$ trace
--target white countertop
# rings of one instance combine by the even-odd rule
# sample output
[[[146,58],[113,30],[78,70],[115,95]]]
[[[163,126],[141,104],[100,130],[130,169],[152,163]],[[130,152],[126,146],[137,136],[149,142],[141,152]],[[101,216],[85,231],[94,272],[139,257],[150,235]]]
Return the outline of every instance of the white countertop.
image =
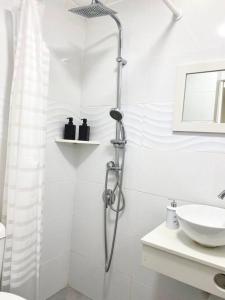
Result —
[[[202,246],[198,244],[193,241],[183,233],[183,231],[179,229],[175,230],[168,229],[164,223],[163,223],[141,239],[142,243],[149,246],[159,249],[178,256],[198,262],[211,267],[215,268],[224,272],[225,270],[225,247],[207,248]]]

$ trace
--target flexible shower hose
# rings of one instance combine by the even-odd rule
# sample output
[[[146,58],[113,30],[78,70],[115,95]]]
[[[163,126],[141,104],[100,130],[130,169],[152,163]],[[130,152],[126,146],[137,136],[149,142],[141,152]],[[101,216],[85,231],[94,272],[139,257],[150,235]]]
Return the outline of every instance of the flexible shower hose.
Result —
[[[108,272],[110,268],[114,251],[117,231],[119,216],[119,215],[125,208],[125,200],[122,189],[123,177],[124,168],[125,154],[125,148],[123,148],[122,161],[120,170],[114,170],[116,178],[116,183],[112,192],[110,201],[107,201],[108,181],[108,177],[110,170],[111,169],[107,168],[105,182],[104,203],[104,232],[105,252],[105,271]],[[112,240],[111,247],[109,255],[108,254],[108,242],[107,221],[107,216],[108,208],[115,212],[116,216],[115,215],[115,220]],[[117,203],[116,208],[113,207],[114,201],[115,203],[117,199]],[[116,196],[116,194],[118,188],[118,192]],[[113,198],[115,200],[111,201]],[[122,201],[122,206],[121,204]]]

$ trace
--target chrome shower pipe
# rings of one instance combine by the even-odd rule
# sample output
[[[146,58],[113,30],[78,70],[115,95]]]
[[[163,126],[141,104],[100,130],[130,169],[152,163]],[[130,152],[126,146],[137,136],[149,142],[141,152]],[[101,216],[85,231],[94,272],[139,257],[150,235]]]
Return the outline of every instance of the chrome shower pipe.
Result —
[[[182,15],[182,10],[177,8],[172,2],[171,0],[163,0],[163,1],[168,8],[170,9],[173,14],[176,21],[180,20],[182,18],[183,14]]]
[[[123,31],[122,26],[120,20],[115,15],[111,15],[111,18],[114,19],[118,27],[119,32],[118,35],[118,55],[116,60],[117,62],[117,108],[121,109],[121,92],[122,92],[121,88],[122,84],[122,73],[123,65],[124,67],[127,63],[127,61],[122,57],[122,53]],[[116,126],[116,139],[117,141],[120,137],[120,134],[122,126],[122,123],[117,121]],[[116,165],[119,165],[119,151],[118,147],[115,147],[115,161]]]
[[[104,205],[104,230],[105,252],[105,271],[108,272],[110,268],[112,260],[116,238],[119,216],[125,208],[125,199],[122,188],[123,180],[126,141],[126,132],[122,122],[123,114],[120,109],[121,107],[121,96],[122,74],[122,68],[127,62],[122,56],[122,52],[123,32],[121,23],[117,16],[115,16],[116,12],[106,7],[99,0],[92,0],[92,4],[78,8],[71,9],[70,11],[84,17],[89,18],[104,16],[109,16],[116,22],[118,29],[118,51],[116,60],[117,64],[117,73],[116,108],[110,109],[110,115],[116,122],[116,138],[111,141],[114,148],[115,156],[114,161],[108,162],[106,167],[105,186],[103,195]],[[112,239],[110,243],[111,247],[109,249],[108,232],[107,228],[108,226],[108,215],[111,210],[115,213],[115,221]],[[114,176],[114,181],[109,180],[109,176]]]
[[[105,182],[105,192],[109,191],[108,190],[108,181],[109,171],[114,172],[116,179],[116,184],[112,192],[111,199],[112,203],[108,202],[111,209],[116,213],[115,222],[112,241],[110,249],[112,250],[108,251],[107,226],[107,201],[105,198],[104,223],[105,249],[105,271],[108,272],[110,268],[112,260],[115,245],[117,229],[118,225],[119,215],[125,208],[125,199],[122,188],[123,182],[123,177],[125,157],[126,135],[124,127],[122,120],[116,120],[116,135],[115,140],[111,141],[114,147],[115,151],[115,162],[113,162],[113,165],[107,167]],[[116,107],[119,111],[121,109],[122,75],[122,71],[123,67],[128,63],[122,56],[123,38],[123,30],[122,25],[119,19],[116,15],[112,14],[109,16],[116,22],[118,29],[118,49],[116,61],[117,63],[117,82],[116,103]],[[117,204],[115,208],[113,206],[114,202],[116,199],[116,191],[118,188],[117,200]],[[101,3],[97,0],[95,1],[98,3]]]
[[[127,62],[122,56],[122,49],[123,43],[122,45],[123,39],[123,30],[122,25],[120,21],[117,16],[113,15],[110,15],[112,19],[116,22],[118,29],[118,53],[116,61],[117,61],[117,108],[120,109],[121,107],[121,96],[122,88],[121,90],[122,82],[122,71],[123,67],[127,64]],[[121,130],[123,127],[122,123],[118,121],[116,123],[116,140],[119,140],[120,136]],[[118,167],[119,163],[119,155],[120,157],[119,151],[120,151],[118,147],[115,147],[115,163]]]
[[[127,61],[122,57],[122,53],[123,31],[122,26],[120,21],[117,16],[113,15],[110,15],[112,19],[116,22],[118,29],[118,55],[116,60],[117,62],[117,108],[121,109],[121,91],[122,73],[122,69],[127,63]]]
[[[127,62],[122,56],[123,36],[123,30],[122,25],[119,19],[116,15],[112,14],[108,15],[116,22],[118,29],[118,51],[116,60],[117,62],[117,93],[116,97],[117,101],[116,105],[119,110],[121,107],[121,95],[122,89],[121,91],[122,81],[122,71],[123,67],[127,64]],[[116,121],[116,139],[117,141],[120,137],[121,127],[121,122]],[[118,167],[119,163],[119,151],[118,147],[115,147],[115,163]],[[95,0],[95,3],[103,4],[99,1]]]
[[[119,19],[116,15],[110,13],[110,17],[116,22],[118,29],[118,49],[116,61],[117,61],[117,91],[116,100],[117,98],[116,104],[116,106],[119,110],[121,107],[121,96],[122,76],[122,72],[123,66],[127,65],[127,61],[122,57],[123,35],[123,30],[122,25]],[[120,137],[121,127],[121,123],[117,121],[116,124],[116,139],[117,141]],[[118,167],[119,163],[119,151],[118,147],[115,147],[115,163]],[[96,3],[102,4],[99,0],[95,0]]]

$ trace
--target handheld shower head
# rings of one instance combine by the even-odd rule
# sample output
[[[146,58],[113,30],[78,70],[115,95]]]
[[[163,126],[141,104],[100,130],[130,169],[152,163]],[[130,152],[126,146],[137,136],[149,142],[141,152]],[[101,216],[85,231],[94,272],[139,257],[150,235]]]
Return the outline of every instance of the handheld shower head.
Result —
[[[98,1],[94,0],[91,1],[93,2],[89,5],[84,6],[75,8],[69,9],[69,11],[78,15],[88,18],[93,18],[98,17],[111,15],[111,16],[116,14],[117,12],[107,7]]]
[[[119,122],[123,119],[123,113],[117,108],[112,108],[110,111],[110,116],[115,120]]]
[[[110,111],[110,116],[115,120],[118,122],[119,134],[115,140],[111,140],[111,143],[115,145],[117,145],[123,149],[126,143],[126,134],[124,126],[122,121],[123,117],[123,113],[117,108],[112,108]]]

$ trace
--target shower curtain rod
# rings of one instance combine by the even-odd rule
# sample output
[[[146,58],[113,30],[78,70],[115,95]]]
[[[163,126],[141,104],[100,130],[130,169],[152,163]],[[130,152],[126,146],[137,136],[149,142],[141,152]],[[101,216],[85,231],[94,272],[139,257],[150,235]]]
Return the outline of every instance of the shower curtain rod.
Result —
[[[173,1],[167,0],[163,0],[163,1],[168,8],[170,9],[173,14],[176,21],[177,21],[181,19],[183,15],[182,14],[182,10],[177,8],[172,2]]]

